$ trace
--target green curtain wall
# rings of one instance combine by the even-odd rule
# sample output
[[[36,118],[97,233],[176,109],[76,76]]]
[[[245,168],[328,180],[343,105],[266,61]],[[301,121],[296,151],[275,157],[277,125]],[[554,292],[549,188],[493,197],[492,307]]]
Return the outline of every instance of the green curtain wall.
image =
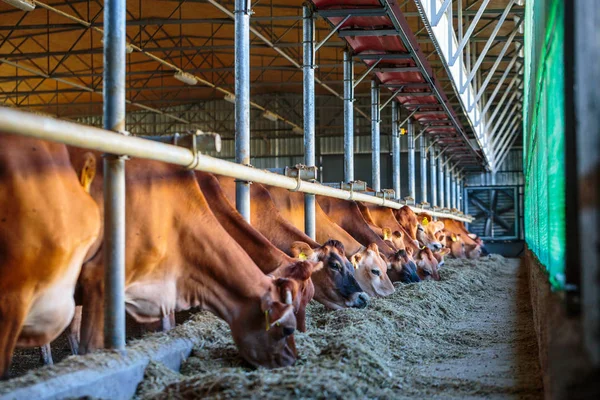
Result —
[[[524,60],[524,136],[525,212],[525,238],[529,248],[535,253],[539,260],[546,268],[550,282],[554,288],[559,290],[564,288],[565,276],[565,162],[564,148],[565,144],[564,91],[564,74],[563,55],[564,47],[563,0],[526,0]]]

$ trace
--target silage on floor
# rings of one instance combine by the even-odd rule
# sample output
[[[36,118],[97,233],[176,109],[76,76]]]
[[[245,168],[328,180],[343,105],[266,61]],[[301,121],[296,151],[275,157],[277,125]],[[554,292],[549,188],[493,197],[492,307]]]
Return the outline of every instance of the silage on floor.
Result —
[[[405,395],[424,395],[432,388],[427,378],[414,373],[415,368],[464,355],[483,340],[494,341],[494,337],[483,338],[466,330],[451,329],[450,324],[475,307],[478,300],[492,292],[504,290],[493,278],[502,272],[504,258],[494,255],[477,261],[463,260],[448,260],[441,272],[442,281],[397,286],[396,293],[386,298],[373,300],[367,309],[330,312],[314,302],[307,309],[308,331],[295,334],[299,357],[295,366],[273,370],[247,368],[239,358],[226,324],[207,313],[196,315],[193,322],[207,327],[208,332],[182,367],[180,377],[165,373],[165,380],[151,370],[152,385],[141,385],[138,391],[138,398],[278,398],[395,398]],[[466,387],[466,393],[479,391],[483,388]]]

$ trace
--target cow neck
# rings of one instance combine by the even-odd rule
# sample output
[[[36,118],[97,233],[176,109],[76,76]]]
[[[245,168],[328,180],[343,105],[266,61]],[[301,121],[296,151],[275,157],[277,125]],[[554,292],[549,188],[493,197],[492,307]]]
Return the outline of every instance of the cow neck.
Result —
[[[342,228],[346,230],[359,242],[366,246],[372,243],[375,243],[383,254],[390,257],[394,252],[381,238],[370,229],[367,223],[364,219],[356,203],[351,201],[327,199],[328,200],[322,199],[324,201],[329,202],[330,206],[329,208],[331,212],[338,216],[338,219]],[[337,206],[339,205],[343,205],[343,209]],[[321,199],[319,195],[317,199]]]
[[[241,247],[227,232],[220,224],[212,212],[196,181],[194,180],[197,193],[193,195],[196,201],[191,204],[193,218],[186,217],[188,222],[182,232],[181,239],[182,254],[187,265],[186,271],[188,276],[195,284],[193,288],[188,287],[187,296],[190,300],[190,305],[198,305],[213,312],[230,324],[240,316],[240,310],[245,308],[253,302],[260,308],[262,299],[270,289],[272,280],[263,273]]]
[[[317,202],[316,206],[317,222],[317,236],[322,235],[324,239],[335,239],[339,241],[344,245],[345,251],[348,256],[356,253],[364,247],[357,241],[346,231],[332,220],[323,210]],[[320,241],[324,242],[327,240],[322,240]]]
[[[284,251],[288,251],[294,241],[302,241],[308,244],[313,249],[321,246],[314,240],[283,218],[265,187],[256,183],[251,186],[252,196],[252,200],[256,200],[255,205],[257,211],[255,214],[257,218],[263,218],[256,223],[261,223],[261,232],[266,233],[268,229],[269,239]]]
[[[238,213],[223,192],[216,178],[209,174],[201,173],[197,173],[201,189],[209,204],[211,210],[224,228],[244,250],[257,265],[263,273],[267,274],[271,273],[277,269],[292,264],[294,260],[277,248],[260,233],[244,220],[242,216]]]

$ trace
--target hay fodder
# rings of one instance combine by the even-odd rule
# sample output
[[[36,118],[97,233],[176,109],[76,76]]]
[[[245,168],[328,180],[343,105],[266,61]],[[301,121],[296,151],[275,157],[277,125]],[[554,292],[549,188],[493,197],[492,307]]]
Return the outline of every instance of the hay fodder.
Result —
[[[328,312],[320,304],[311,304],[307,309],[308,332],[295,334],[300,359],[293,367],[272,370],[247,368],[239,358],[225,325],[218,321],[223,336],[205,338],[181,369],[186,378],[168,385],[162,392],[149,395],[151,399],[178,398],[290,398],[396,398],[400,396],[433,394],[432,389],[448,386],[460,386],[460,382],[449,381],[439,378],[427,378],[415,372],[440,361],[460,357],[480,344],[482,340],[493,340],[493,336],[451,326],[470,310],[477,309],[479,300],[491,291],[502,290],[494,278],[503,273],[503,258],[498,255],[478,260],[449,260],[441,271],[442,281],[397,286],[396,293],[386,298],[373,300],[368,309]],[[475,393],[486,388],[465,386],[463,393]]]

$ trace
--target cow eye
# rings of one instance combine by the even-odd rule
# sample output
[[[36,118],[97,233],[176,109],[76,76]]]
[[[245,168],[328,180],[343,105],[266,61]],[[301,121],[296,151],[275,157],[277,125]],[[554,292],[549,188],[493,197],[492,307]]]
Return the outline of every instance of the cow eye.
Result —
[[[332,268],[336,270],[341,270],[341,266],[339,262],[336,261],[330,264],[331,269]]]
[[[423,270],[424,274],[428,276],[431,275],[431,271],[427,270]]]
[[[376,276],[380,276],[381,274],[380,270],[376,269],[372,269],[371,272]]]
[[[424,231],[423,227],[419,226],[418,229],[420,231]]]

